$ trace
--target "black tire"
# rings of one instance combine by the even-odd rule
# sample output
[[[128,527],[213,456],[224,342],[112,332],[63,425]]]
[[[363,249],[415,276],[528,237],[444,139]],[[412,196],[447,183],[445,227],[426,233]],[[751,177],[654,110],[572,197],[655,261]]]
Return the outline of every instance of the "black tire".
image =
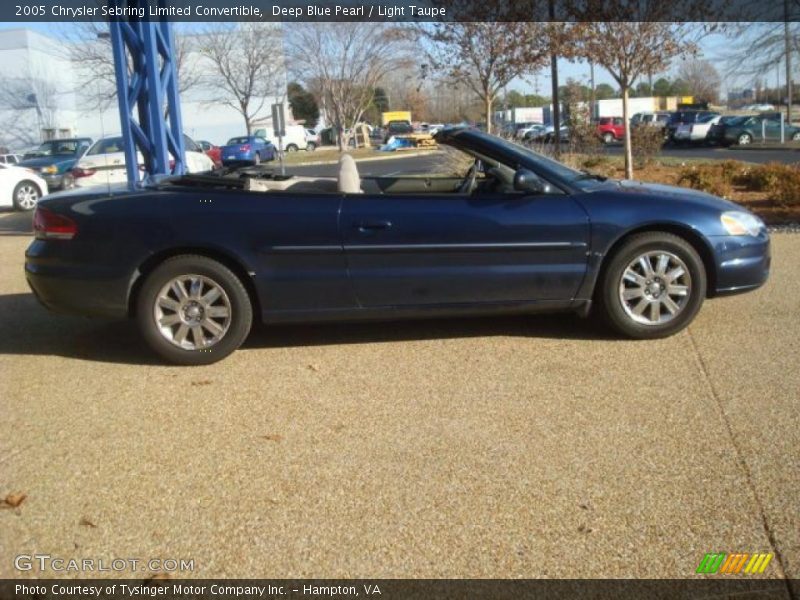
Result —
[[[800,132],[796,132],[791,136],[791,140],[794,141],[800,141]]]
[[[706,295],[707,279],[705,270],[702,260],[692,245],[684,239],[675,235],[663,232],[647,232],[633,235],[622,244],[604,266],[595,294],[600,316],[617,332],[627,337],[637,339],[652,339],[670,336],[685,328],[695,317],[702,305]],[[685,300],[679,299],[681,309],[669,320],[663,323],[644,324],[636,321],[623,304],[622,296],[623,275],[630,264],[639,257],[649,252],[665,252],[677,257],[687,267],[689,279],[688,292]]]
[[[180,255],[166,260],[148,274],[138,294],[136,316],[139,329],[147,344],[157,353],[171,363],[182,365],[206,365],[222,360],[236,350],[244,342],[250,331],[253,318],[253,309],[248,293],[240,279],[229,268],[214,260],[200,255]],[[215,343],[205,348],[186,349],[177,346],[163,334],[156,321],[156,303],[163,288],[177,276],[198,275],[209,280],[224,290],[229,306],[230,319],[227,329]]]
[[[615,141],[615,137],[612,133],[608,132],[607,132],[603,134],[603,136],[602,141],[607,145],[612,143]]]
[[[42,195],[42,191],[36,183],[28,180],[23,180],[16,185],[13,191],[13,205],[16,210],[28,212],[34,209]],[[23,195],[24,190],[29,191]]]
[[[295,144],[288,144],[286,147],[286,152],[291,153],[297,152],[299,149],[297,145]]]
[[[737,144],[740,145],[748,145],[752,143],[753,141],[753,136],[748,133],[743,133],[738,136],[737,140]]]
[[[63,176],[62,180],[61,189],[63,190],[67,190],[71,189],[75,187],[75,180],[72,174],[68,173]]]
[[[316,151],[315,150],[317,146],[314,142],[308,142],[307,145],[306,150],[310,152]]]

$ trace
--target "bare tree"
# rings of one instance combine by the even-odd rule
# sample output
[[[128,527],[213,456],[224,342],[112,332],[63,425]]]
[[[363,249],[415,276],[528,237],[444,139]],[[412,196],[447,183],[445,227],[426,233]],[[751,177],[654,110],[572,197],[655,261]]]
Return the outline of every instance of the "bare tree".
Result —
[[[55,129],[58,125],[58,91],[48,78],[33,76],[6,79],[0,90],[0,124],[4,143],[8,145],[30,146],[41,142],[42,129]]]
[[[715,67],[707,60],[700,59],[695,57],[690,57],[680,63],[677,72],[677,77],[686,83],[691,91],[692,95],[697,99],[713,103],[718,102],[721,83],[721,78]]]
[[[85,107],[90,110],[106,110],[116,99],[117,92],[115,69],[110,37],[107,24],[102,22],[76,22],[73,27],[59,29],[58,37],[63,40],[65,48],[81,83],[81,96],[87,103]],[[196,36],[184,35],[176,28],[175,35],[175,64],[178,77],[179,91],[185,93],[200,84],[201,74],[191,57]]]
[[[532,72],[544,65],[550,54],[547,31],[547,24],[510,21],[499,22],[455,22],[439,23],[420,27],[419,31],[432,43],[428,53],[434,69],[445,73],[453,80],[464,84],[477,94],[484,104],[487,132],[491,130],[494,103],[503,87],[519,76]]]
[[[638,78],[646,76],[650,73],[664,70],[675,57],[696,51],[697,42],[706,29],[693,23],[681,23],[659,22],[659,11],[674,11],[674,6],[665,7],[657,2],[642,3],[645,7],[639,17],[643,20],[634,22],[618,22],[630,17],[630,4],[625,0],[609,0],[606,4],[609,13],[602,22],[585,22],[580,25],[581,33],[575,40],[576,48],[582,56],[605,68],[619,85],[623,102],[623,118],[627,126],[624,139],[626,178],[633,178],[633,167],[629,118],[629,93]]]
[[[410,59],[407,51],[408,32],[404,29],[388,24],[369,22],[343,22],[335,23],[297,23],[287,35],[287,51],[297,78],[305,79],[309,88],[316,91],[320,98],[320,104],[338,131],[337,135],[340,151],[349,141],[344,139],[344,131],[349,129],[351,133],[373,101],[375,89],[390,71],[407,66]]]
[[[281,28],[273,23],[245,22],[233,25],[221,23],[210,24],[202,35],[199,50],[208,66],[208,72],[202,83],[211,95],[211,101],[228,106],[240,113],[243,118],[248,136],[252,133],[254,122],[265,117],[270,108],[270,103],[277,98],[283,98],[288,91],[283,62]]]

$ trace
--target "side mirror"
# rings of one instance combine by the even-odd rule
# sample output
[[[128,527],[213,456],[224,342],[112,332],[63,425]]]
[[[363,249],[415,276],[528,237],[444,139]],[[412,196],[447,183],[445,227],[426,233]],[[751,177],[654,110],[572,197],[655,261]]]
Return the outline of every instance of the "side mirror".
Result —
[[[516,171],[514,176],[513,185],[515,190],[525,192],[543,194],[550,193],[552,189],[550,185],[541,180],[536,174],[529,170],[523,168]]]

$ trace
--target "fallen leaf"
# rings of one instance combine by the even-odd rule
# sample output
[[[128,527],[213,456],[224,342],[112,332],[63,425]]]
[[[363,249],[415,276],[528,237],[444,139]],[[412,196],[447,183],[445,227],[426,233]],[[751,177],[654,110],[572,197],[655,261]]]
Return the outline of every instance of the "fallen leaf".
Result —
[[[317,372],[319,371],[319,367],[317,365],[313,364],[310,364],[306,367],[310,370]]]
[[[171,579],[171,575],[167,573],[156,573],[151,577],[145,580],[145,583],[155,580],[160,580]]]
[[[27,498],[27,494],[20,492],[11,493],[6,496],[4,500],[5,504],[10,507],[15,508],[21,505],[26,498]]]
[[[278,434],[267,434],[260,437],[268,441],[278,442],[282,441],[283,437],[282,435]]]
[[[195,381],[191,382],[192,387],[193,386],[202,386],[209,385],[213,383],[211,380],[201,380],[199,381]]]
[[[85,517],[81,517],[79,524],[83,526],[87,526],[92,528],[96,528],[98,526],[91,521]]]

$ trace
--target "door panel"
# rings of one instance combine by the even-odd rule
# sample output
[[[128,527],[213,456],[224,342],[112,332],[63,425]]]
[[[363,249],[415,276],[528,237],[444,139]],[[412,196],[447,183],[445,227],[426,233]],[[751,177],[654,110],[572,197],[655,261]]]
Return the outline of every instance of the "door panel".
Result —
[[[345,196],[341,220],[342,234],[351,280],[361,306],[401,306],[572,299],[586,271],[589,230],[586,212],[568,196],[526,196],[511,194],[472,196],[453,194],[408,194],[392,195],[365,194]]]

